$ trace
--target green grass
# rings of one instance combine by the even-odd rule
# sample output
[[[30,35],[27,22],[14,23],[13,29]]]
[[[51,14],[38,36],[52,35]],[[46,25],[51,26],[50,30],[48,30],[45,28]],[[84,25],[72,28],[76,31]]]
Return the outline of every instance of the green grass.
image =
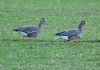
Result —
[[[0,0],[0,70],[100,70],[100,0]],[[22,38],[19,34],[12,31],[13,28],[17,28],[21,26],[32,25],[37,25],[41,17],[44,17],[48,19],[48,25],[43,26],[43,30],[42,35],[34,40],[33,38],[33,42],[32,45],[33,49],[28,48],[30,47],[30,45],[26,38],[26,40],[22,42],[21,40]],[[81,20],[85,20],[88,22],[87,23],[84,30],[85,32],[84,36],[79,40],[81,42],[74,44],[72,44],[68,42],[58,41],[60,40],[54,40],[55,36],[54,34],[60,31],[61,31],[77,27],[77,26]]]

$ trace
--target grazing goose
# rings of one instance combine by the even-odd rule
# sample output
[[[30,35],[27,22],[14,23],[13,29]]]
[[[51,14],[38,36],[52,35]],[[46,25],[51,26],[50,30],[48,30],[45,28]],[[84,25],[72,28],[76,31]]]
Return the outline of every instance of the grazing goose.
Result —
[[[87,24],[86,23],[83,19],[83,21],[81,21],[78,27],[78,29],[74,30],[65,31],[58,33],[54,34],[58,36],[54,39],[58,39],[58,38],[67,40],[71,41],[75,41],[81,37],[82,37],[83,33],[83,25]]]
[[[31,26],[23,27],[15,29],[13,30],[19,33],[24,37],[29,37],[29,38],[33,37],[37,37],[40,32],[41,32],[41,28],[43,24],[46,24],[47,20],[45,18],[41,18],[39,23],[38,26]]]

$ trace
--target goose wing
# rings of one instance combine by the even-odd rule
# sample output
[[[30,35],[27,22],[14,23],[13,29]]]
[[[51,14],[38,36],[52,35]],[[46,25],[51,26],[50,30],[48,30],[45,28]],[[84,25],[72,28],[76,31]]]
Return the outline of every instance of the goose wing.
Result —
[[[14,30],[18,32],[24,32],[28,34],[30,33],[37,32],[38,31],[38,27],[34,27],[30,26],[32,27],[23,27],[15,29]]]
[[[58,36],[71,36],[78,33],[78,31],[76,30],[68,30],[70,31],[65,31],[55,34]]]

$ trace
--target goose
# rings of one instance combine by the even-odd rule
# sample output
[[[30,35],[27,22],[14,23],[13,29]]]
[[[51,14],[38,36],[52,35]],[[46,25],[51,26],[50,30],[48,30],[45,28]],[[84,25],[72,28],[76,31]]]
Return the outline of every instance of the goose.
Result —
[[[60,32],[55,34],[57,37],[54,39],[60,39],[58,38],[66,40],[71,41],[77,42],[77,39],[81,38],[83,35],[83,27],[86,23],[86,21],[82,20],[79,25],[77,29],[66,31]]]
[[[38,26],[33,26],[21,27],[16,29],[12,29],[15,31],[19,33],[24,37],[27,37],[31,39],[33,36],[34,38],[38,36],[42,29],[42,25],[44,24],[48,24],[46,23],[47,21],[47,19],[43,18],[41,18],[39,23]]]

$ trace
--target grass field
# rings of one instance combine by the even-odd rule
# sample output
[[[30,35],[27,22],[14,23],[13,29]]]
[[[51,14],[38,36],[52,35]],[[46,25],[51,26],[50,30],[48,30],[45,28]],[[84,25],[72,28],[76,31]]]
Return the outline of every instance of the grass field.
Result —
[[[0,70],[100,70],[100,0],[0,0]],[[41,17],[45,17],[48,21],[48,25],[43,26],[43,31],[40,37],[33,39],[33,43],[32,45],[33,49],[28,48],[30,47],[28,40],[27,42],[27,37],[23,42],[21,41],[22,37],[17,33],[12,31],[12,29],[17,28],[22,26],[31,25],[37,25]],[[88,22],[87,23],[84,29],[85,33],[83,37],[79,40],[79,43],[75,43],[75,44],[58,40],[54,40],[55,36],[54,34],[60,31],[61,31],[77,27],[81,20],[85,20]]]

